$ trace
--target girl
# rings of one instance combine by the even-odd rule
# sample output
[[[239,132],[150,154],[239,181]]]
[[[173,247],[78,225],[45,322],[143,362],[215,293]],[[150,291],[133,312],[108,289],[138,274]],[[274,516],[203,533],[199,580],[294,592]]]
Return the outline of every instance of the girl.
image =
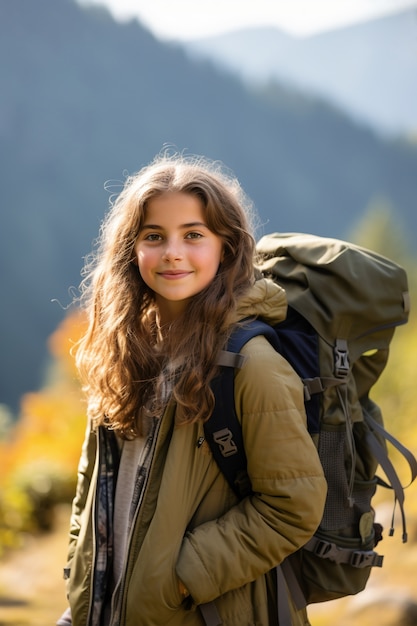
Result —
[[[235,374],[235,402],[242,425],[253,495],[238,501],[213,459],[204,438],[203,424],[210,416],[214,401],[210,383],[219,371],[218,357],[234,324],[251,315],[275,323],[286,317],[286,303],[284,291],[269,280],[254,277],[254,241],[249,229],[245,198],[237,181],[206,160],[164,155],[129,179],[104,222],[95,261],[89,265],[83,293],[90,324],[77,349],[77,362],[88,401],[88,428],[80,462],[78,486],[72,512],[68,563],[65,570],[70,608],[58,623],[79,626],[204,626],[211,610],[223,626],[245,626],[279,624],[268,571],[309,540],[321,520],[326,489],[319,458],[306,428],[301,382],[285,360],[261,337],[253,338],[242,350],[248,361]],[[306,614],[291,607],[292,625],[308,624]]]

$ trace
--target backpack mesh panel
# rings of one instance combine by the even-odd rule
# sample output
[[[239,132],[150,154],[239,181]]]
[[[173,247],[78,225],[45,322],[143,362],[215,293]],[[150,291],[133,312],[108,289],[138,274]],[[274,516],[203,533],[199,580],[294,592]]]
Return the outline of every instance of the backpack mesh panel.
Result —
[[[345,458],[346,446],[346,433],[345,429],[338,429],[329,431],[321,429],[319,440],[319,454],[323,467],[328,486],[328,494],[324,513],[320,528],[324,530],[337,530],[342,529],[354,523],[355,519],[355,512],[353,508],[349,506],[348,498],[349,490],[344,464],[340,463],[340,458]]]

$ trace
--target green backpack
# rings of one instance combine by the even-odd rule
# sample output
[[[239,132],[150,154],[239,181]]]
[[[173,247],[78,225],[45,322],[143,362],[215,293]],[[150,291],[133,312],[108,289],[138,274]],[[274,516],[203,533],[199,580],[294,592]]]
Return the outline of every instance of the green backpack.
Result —
[[[320,527],[311,541],[277,568],[278,595],[284,579],[298,608],[314,603],[335,599],[363,591],[373,566],[382,566],[383,557],[373,551],[383,529],[375,522],[371,501],[378,484],[391,487],[401,511],[403,527],[403,541],[407,540],[404,506],[404,490],[387,453],[386,440],[390,441],[409,462],[413,481],[417,474],[417,462],[413,455],[384,429],[381,411],[368,395],[387,363],[389,347],[396,326],[407,323],[410,305],[406,273],[401,267],[381,255],[343,241],[303,234],[275,234],[264,236],[258,243],[259,267],[263,275],[271,278],[285,289],[289,305],[287,319],[273,328],[259,320],[250,320],[236,328],[221,359],[222,371],[212,384],[215,397],[215,410],[205,426],[205,435],[220,469],[240,498],[250,493],[241,428],[235,412],[233,389],[234,367],[242,367],[239,351],[251,337],[262,333],[290,363],[303,380],[309,431],[317,447],[328,484],[328,496]],[[288,611],[277,603],[281,624],[290,623]],[[378,464],[384,470],[388,483],[376,476]]]

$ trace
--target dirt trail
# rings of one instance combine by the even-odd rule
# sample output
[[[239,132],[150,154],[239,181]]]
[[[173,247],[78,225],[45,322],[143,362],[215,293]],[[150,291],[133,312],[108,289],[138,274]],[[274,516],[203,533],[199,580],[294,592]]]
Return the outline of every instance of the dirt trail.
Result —
[[[65,560],[69,519],[69,507],[57,510],[56,524],[53,532],[37,537],[27,537],[23,549],[10,553],[7,557],[0,561],[0,626],[53,626],[58,618],[65,608],[66,603],[64,582],[62,576],[62,570]]]

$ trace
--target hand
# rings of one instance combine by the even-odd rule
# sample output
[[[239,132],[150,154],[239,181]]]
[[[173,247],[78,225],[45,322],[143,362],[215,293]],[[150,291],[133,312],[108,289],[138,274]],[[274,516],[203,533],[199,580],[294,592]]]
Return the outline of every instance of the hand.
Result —
[[[178,583],[179,591],[181,595],[184,599],[187,598],[190,594],[188,590],[180,579],[178,579]]]

